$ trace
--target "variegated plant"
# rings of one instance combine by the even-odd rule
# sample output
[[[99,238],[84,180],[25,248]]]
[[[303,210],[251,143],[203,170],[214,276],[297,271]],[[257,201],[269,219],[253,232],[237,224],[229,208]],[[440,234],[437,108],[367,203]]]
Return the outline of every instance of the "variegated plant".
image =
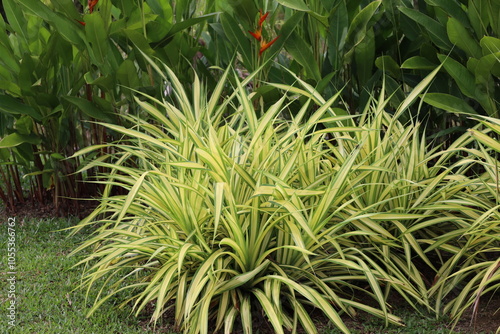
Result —
[[[99,207],[78,225],[75,231],[89,225],[97,227],[92,237],[74,251],[93,250],[79,263],[86,266],[81,286],[100,289],[90,314],[123,291],[134,292],[122,305],[131,304],[137,314],[153,304],[152,320],[156,321],[170,310],[179,329],[189,333],[206,333],[222,329],[228,334],[238,325],[246,333],[251,333],[254,315],[264,315],[276,333],[304,328],[309,334],[317,331],[309,311],[315,307],[343,332],[349,332],[340,315],[354,316],[357,308],[383,318],[389,323],[401,323],[400,319],[392,314],[386,300],[391,292],[399,293],[414,308],[442,314],[441,298],[448,296],[454,284],[465,281],[461,269],[485,270],[483,277],[489,279],[488,265],[483,257],[472,258],[463,268],[457,262],[479,250],[494,249],[495,239],[487,238],[481,221],[494,222],[493,215],[483,216],[484,207],[494,198],[486,190],[491,182],[465,175],[478,161],[477,156],[464,155],[473,139],[464,136],[446,151],[431,149],[420,134],[418,124],[402,124],[398,118],[422,93],[439,70],[434,71],[390,114],[383,90],[357,117],[332,107],[339,95],[326,100],[312,87],[296,76],[297,86],[270,84],[285,94],[257,118],[247,86],[256,73],[241,81],[228,69],[212,95],[208,96],[198,78],[193,81],[190,97],[169,67],[160,68],[151,60],[152,67],[173,85],[172,95],[162,101],[138,94],[137,102],[143,112],[141,117],[127,117],[133,128],[102,124],[124,137],[118,142],[108,145],[108,153],[83,168],[105,167],[113,171],[98,180],[106,186]],[[293,118],[287,119],[281,116],[297,100],[305,101]],[[76,153],[82,155],[103,148],[95,145]],[[445,312],[454,307],[463,310],[463,302],[445,305]],[[223,90],[232,92],[224,99]],[[489,226],[498,231],[498,224]]]

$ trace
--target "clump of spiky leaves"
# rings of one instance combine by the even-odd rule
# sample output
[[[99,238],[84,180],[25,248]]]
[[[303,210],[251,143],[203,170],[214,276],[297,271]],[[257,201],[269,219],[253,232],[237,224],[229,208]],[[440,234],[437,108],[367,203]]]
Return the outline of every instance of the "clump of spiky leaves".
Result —
[[[436,283],[430,290],[430,294],[435,294],[438,300],[442,300],[446,296],[454,296],[444,306],[444,312],[448,313],[454,318],[455,325],[466,310],[472,312],[473,322],[477,316],[481,301],[485,303],[483,296],[498,293],[500,287],[500,164],[498,157],[500,146],[498,139],[500,132],[500,120],[493,118],[481,117],[480,122],[482,126],[478,125],[461,138],[462,143],[475,139],[477,143],[476,148],[466,148],[466,145],[455,145],[454,149],[464,151],[471,157],[475,157],[481,168],[481,174],[475,179],[470,191],[461,195],[462,204],[468,206],[463,209],[469,212],[468,219],[464,219],[460,227],[452,233],[443,234],[440,238],[447,241],[453,238],[459,239],[458,247],[448,248],[452,255],[449,259],[440,269]],[[496,332],[500,332],[500,326]]]
[[[229,84],[227,70],[212,96],[207,96],[197,78],[192,85],[193,97],[189,97],[170,69],[164,68],[165,73],[172,84],[175,103],[150,99],[151,103],[136,100],[148,117],[128,119],[137,125],[129,129],[115,125],[103,124],[124,136],[122,141],[109,145],[111,154],[96,160],[86,167],[104,166],[113,171],[100,180],[106,187],[99,207],[77,227],[97,223],[96,234],[74,252],[93,246],[92,254],[79,263],[87,265],[82,285],[89,288],[101,284],[101,289],[90,314],[119,291],[132,290],[136,293],[129,301],[138,313],[154,301],[153,322],[171,308],[177,325],[186,332],[195,333],[224,328],[228,334],[235,325],[241,325],[245,333],[251,333],[253,315],[263,313],[277,333],[302,327],[311,334],[317,331],[308,311],[313,308],[320,310],[343,332],[349,332],[340,317],[340,313],[354,314],[357,308],[384,318],[387,322],[398,323],[399,319],[389,313],[380,283],[387,281],[403,286],[355,246],[354,237],[370,232],[347,230],[349,220],[338,221],[334,218],[346,195],[351,193],[348,176],[360,153],[359,148],[351,149],[339,162],[325,133],[316,129],[320,122],[340,123],[351,117],[334,115],[330,107],[336,100],[336,96],[322,104],[308,121],[302,119],[312,101],[307,102],[293,120],[284,120],[279,115],[288,107],[286,94],[257,119],[250,96],[244,88],[252,76],[241,82],[235,77],[232,95],[221,103],[221,93]],[[354,289],[362,291],[381,307],[375,308],[368,303],[352,300],[349,295]],[[125,189],[126,195],[112,195],[115,188]],[[100,146],[82,150],[78,155],[97,150]]]
[[[94,246],[92,254],[80,263],[87,265],[82,286],[102,285],[91,313],[122,290],[134,291],[135,295],[124,303],[132,303],[137,313],[153,302],[153,322],[171,309],[177,325],[185,331],[195,333],[221,329],[230,332],[236,324],[251,333],[253,315],[264,314],[276,333],[303,327],[309,334],[317,331],[308,311],[313,308],[319,309],[343,332],[349,332],[339,316],[342,312],[353,316],[359,308],[397,324],[400,320],[389,312],[385,298],[394,290],[416,308],[440,313],[442,300],[462,283],[472,282],[469,273],[483,270],[483,277],[491,277],[490,263],[481,254],[494,249],[481,221],[495,222],[493,215],[484,216],[493,187],[488,179],[474,177],[470,169],[477,161],[476,151],[464,148],[473,140],[464,136],[446,151],[430,150],[420,133],[418,124],[402,125],[398,118],[425,89],[439,69],[432,72],[403,102],[395,114],[387,113],[383,90],[377,100],[373,99],[359,117],[336,115],[331,107],[337,96],[325,101],[311,86],[297,78],[298,87],[271,84],[287,93],[258,117],[253,109],[253,94],[248,94],[245,88],[253,74],[241,82],[227,70],[211,96],[207,96],[200,81],[194,80],[191,99],[171,71],[165,67],[166,78],[172,83],[174,99],[170,103],[149,98],[150,103],[137,100],[144,113],[142,118],[128,118],[135,128],[105,125],[124,136],[122,141],[109,145],[110,155],[102,157],[86,167],[103,166],[113,171],[100,180],[106,186],[100,206],[78,226],[97,224],[96,235],[74,251]],[[297,97],[307,97],[300,111],[289,121],[280,116]],[[228,98],[222,98],[222,90],[234,91]],[[98,150],[99,146],[86,149],[77,154]],[[354,299],[363,294],[373,301]],[[113,195],[116,187],[127,195]],[[463,304],[460,300],[444,309]],[[317,109],[307,118],[313,106]]]
[[[336,163],[340,165],[357,147],[359,151],[347,178],[348,190],[338,203],[332,221],[342,222],[349,221],[343,231],[349,230],[360,235],[354,237],[357,246],[374,261],[399,284],[387,279],[384,292],[387,296],[393,289],[418,311],[425,309],[439,316],[446,312],[458,320],[469,305],[477,306],[480,295],[498,289],[499,269],[498,259],[500,227],[498,223],[498,163],[486,149],[473,149],[475,144],[469,135],[465,135],[456,140],[446,151],[427,144],[418,123],[402,124],[398,118],[432,80],[437,71],[433,72],[406,98],[394,113],[387,112],[387,101],[383,93],[366,107],[358,120],[343,120],[344,126],[340,128],[337,123],[323,130],[334,138],[328,142]],[[498,141],[477,130],[471,130],[472,134],[490,148],[499,150]],[[303,95],[311,95],[320,105],[326,102],[304,83],[305,92],[294,91]],[[485,125],[500,134],[498,120],[492,119]],[[478,178],[477,169],[486,171]]]

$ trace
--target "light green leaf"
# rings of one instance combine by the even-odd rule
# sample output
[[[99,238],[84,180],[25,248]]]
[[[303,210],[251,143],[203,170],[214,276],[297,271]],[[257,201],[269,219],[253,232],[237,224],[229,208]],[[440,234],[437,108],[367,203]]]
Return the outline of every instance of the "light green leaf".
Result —
[[[13,133],[6,136],[0,140],[0,148],[10,148],[18,146],[24,143],[27,143],[35,145],[39,145],[41,142],[41,138],[33,134],[28,135],[24,135],[16,132],[17,133]]]
[[[438,65],[432,62],[426,58],[421,56],[415,56],[405,60],[401,66],[402,69],[406,69],[427,70],[431,70],[435,69]]]
[[[439,66],[435,69],[428,75],[416,86],[414,88],[401,104],[399,106],[396,112],[396,118],[412,104],[415,100],[430,84],[441,68],[441,66]]]
[[[500,39],[490,36],[485,36],[481,39],[480,43],[481,49],[482,47],[482,52],[484,56],[491,54],[498,54],[500,51]]]
[[[494,151],[500,152],[500,142],[485,134],[478,130],[472,129],[467,130],[469,131],[470,135],[483,144],[490,148],[496,150]]]

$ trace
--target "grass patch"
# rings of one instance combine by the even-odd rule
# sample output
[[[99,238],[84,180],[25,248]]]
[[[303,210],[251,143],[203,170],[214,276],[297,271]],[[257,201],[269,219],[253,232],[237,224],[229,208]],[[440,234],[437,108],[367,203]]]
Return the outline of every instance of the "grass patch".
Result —
[[[79,257],[68,257],[69,252],[78,244],[88,237],[88,233],[80,233],[69,238],[66,231],[56,231],[70,226],[76,222],[66,219],[16,221],[16,234],[16,293],[17,299],[16,326],[12,328],[8,323],[7,312],[8,303],[7,294],[8,284],[6,280],[6,266],[2,265],[0,286],[2,310],[0,318],[0,333],[35,333],[39,334],[48,333],[118,333],[122,334],[149,333],[169,333],[167,329],[158,325],[156,331],[145,319],[130,317],[130,310],[118,309],[110,302],[106,303],[104,307],[90,318],[85,317],[87,311],[94,298],[91,294],[89,299],[86,303],[83,291],[72,291],[79,285],[81,270],[71,268],[78,261]],[[7,256],[7,225],[2,221],[0,239],[2,262],[6,262]]]

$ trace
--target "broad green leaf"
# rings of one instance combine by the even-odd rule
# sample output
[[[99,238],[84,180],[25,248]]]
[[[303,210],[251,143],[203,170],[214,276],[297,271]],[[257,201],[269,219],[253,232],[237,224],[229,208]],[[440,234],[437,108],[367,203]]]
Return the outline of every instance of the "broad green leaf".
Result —
[[[387,56],[382,56],[378,57],[375,61],[375,65],[380,69],[388,73],[393,77],[396,78],[400,78],[401,76],[401,71],[399,66],[395,60],[390,56],[386,55]]]
[[[458,85],[462,93],[467,96],[471,98],[475,98],[476,87],[475,83],[475,79],[472,73],[469,72],[466,67],[461,64],[455,60],[451,58],[444,55],[439,54],[438,57],[446,70]]]
[[[151,47],[149,43],[144,36],[144,35],[139,32],[135,30],[127,29],[125,29],[124,32],[127,37],[142,53],[146,55],[151,56],[155,54],[155,52]]]
[[[313,11],[309,11],[308,14],[309,15],[315,19],[320,23],[321,23],[323,27],[328,28],[329,26],[329,16],[325,15],[321,15]],[[320,28],[316,28],[319,30],[320,30]],[[322,29],[321,31],[323,31]]]
[[[39,111],[29,106],[22,103],[18,100],[8,95],[0,95],[0,111],[10,114],[19,115],[28,115],[34,118],[35,120],[40,121],[42,120],[42,116]]]
[[[375,22],[373,18],[378,8],[382,2],[381,0],[375,0],[377,1],[372,1],[357,14],[350,23],[348,32],[346,37],[353,47],[360,43],[366,36],[367,31]]]
[[[187,19],[180,22],[175,23],[169,30],[167,34],[164,38],[157,42],[150,44],[154,48],[158,48],[166,46],[172,39],[174,35],[190,27],[203,22],[214,16],[220,13],[212,13],[210,14],[204,15],[197,17]],[[236,29],[238,27],[232,27]]]
[[[0,54],[2,54],[2,56],[0,60],[0,64],[2,64],[6,66],[11,72],[15,73],[19,73],[20,68],[19,61],[14,55],[10,48],[10,42],[6,41],[8,42],[4,45],[0,43]],[[0,36],[2,36],[1,33]],[[2,35],[5,36],[7,35]]]
[[[20,40],[26,48],[31,41],[28,40],[27,27],[27,21],[22,10],[14,0],[2,0],[2,6],[5,12],[9,24],[12,28],[18,35],[21,39]]]
[[[75,4],[65,0],[51,0],[51,2],[57,10],[63,13],[69,18],[74,19],[81,20],[81,14],[79,13]]]
[[[45,5],[42,1],[36,0],[15,0],[19,3],[26,9],[30,11],[35,15],[40,17],[46,21],[53,24],[59,33],[66,39],[79,48],[83,48],[85,44],[85,36],[81,26],[76,22],[57,13]]]
[[[490,36],[484,36],[480,41],[480,45],[482,49],[482,54],[485,56],[491,54],[498,54],[500,51],[500,39]]]
[[[314,55],[310,47],[297,32],[293,32],[289,39],[286,41],[285,48],[296,61],[301,64],[304,69],[306,73],[306,78],[311,78],[317,81],[321,80],[320,68],[318,68],[318,64],[315,60]]]
[[[25,135],[29,135],[32,131],[33,127],[33,121],[31,117],[27,115],[24,115],[17,119],[15,123],[15,127],[19,134]]]
[[[430,38],[440,49],[449,51],[452,47],[451,43],[447,37],[446,28],[438,22],[431,18],[425,14],[417,10],[404,7],[399,7],[399,10],[408,17],[417,23],[424,29],[428,32]]]
[[[147,0],[147,4],[149,5],[151,9],[154,14],[158,15],[155,20],[150,22],[146,25],[147,31],[148,40],[152,42],[157,42],[164,38],[171,29],[173,20],[173,11],[171,6],[168,0]]]
[[[28,135],[24,135],[16,132],[9,135],[8,135],[0,140],[0,148],[10,148],[18,146],[24,143],[27,143],[35,145],[39,145],[41,142],[41,138],[36,135],[32,134]]]
[[[493,76],[500,77],[500,51],[495,54],[489,54],[482,57],[478,60],[475,58],[470,58],[467,63],[467,68],[473,72],[476,80],[476,84],[482,84],[487,87],[491,85],[493,81]]]
[[[256,43],[256,47],[259,42],[254,39],[249,33],[244,34],[241,29],[239,25],[229,14],[223,13],[220,19],[225,33],[230,42],[237,47],[237,50],[240,54],[242,58],[244,66],[250,71],[254,70],[253,65],[252,59],[253,53],[251,43]]]
[[[477,68],[474,70],[476,75],[474,75],[464,66],[455,60],[444,55],[438,54],[438,57],[447,71],[457,84],[463,94],[478,101],[490,116],[497,114],[497,108],[492,98],[488,93],[487,90],[482,88],[477,82],[481,83],[482,80],[483,85],[489,81],[489,74],[494,63],[488,58],[484,59],[484,63],[476,63]],[[475,60],[475,58],[470,58],[470,60]]]
[[[138,70],[134,63],[131,59],[125,59],[118,69],[116,73],[117,82],[126,87],[137,89],[140,85],[140,80],[138,74]]]
[[[447,31],[450,41],[462,50],[470,57],[480,58],[482,55],[481,48],[476,40],[471,36],[469,32],[459,21],[452,17],[449,17],[447,24]]]
[[[328,45],[328,54],[330,62],[332,65],[334,70],[339,70],[343,63],[343,57],[344,53],[343,51],[345,44],[347,36],[349,25],[347,9],[345,2],[341,0],[330,16],[329,23],[329,37],[327,41]]]
[[[216,0],[216,10],[222,12],[227,13],[232,16],[236,20],[240,22],[244,25],[247,23],[254,22],[259,11],[259,9],[266,9],[264,8],[258,8],[258,3],[254,1],[228,0]]]
[[[279,32],[279,36],[280,36],[267,52],[266,51],[265,59],[273,58],[276,53],[283,48],[291,37],[295,32],[295,30],[300,24],[304,18],[305,12],[297,11],[285,21],[281,28]]]
[[[112,119],[108,113],[101,110],[93,103],[87,99],[70,96],[65,96],[64,99],[73,105],[79,108],[83,113],[92,118],[96,120],[111,121]]]
[[[464,100],[454,96],[448,94],[440,93],[426,93],[423,97],[423,101],[437,108],[439,108],[449,112],[472,115],[477,114],[477,112],[468,104]]]
[[[435,69],[438,65],[432,62],[426,58],[421,56],[415,56],[405,60],[401,66],[402,69],[406,69],[427,70],[431,70]]]
[[[62,160],[66,158],[61,154],[59,153],[53,153],[49,156],[52,156],[50,157],[56,160]]]
[[[20,87],[13,82],[12,81],[0,80],[0,90],[4,90],[8,92],[12,95],[16,96],[20,96],[21,95],[21,91]],[[1,49],[0,51],[1,53]]]
[[[425,0],[426,3],[433,6],[439,6],[445,11],[447,15],[456,20],[463,26],[467,28],[471,28],[469,20],[467,14],[464,10],[459,2],[455,0]]]
[[[93,51],[92,55],[95,57],[94,60],[96,64],[103,65],[107,58],[109,51],[109,47],[107,39],[107,27],[105,27],[103,19],[99,12],[94,12],[91,14],[84,16],[86,25],[85,28],[86,36],[91,46]]]
[[[469,0],[468,3],[467,16],[468,14],[469,21],[474,30],[476,34],[476,37],[481,38],[486,35],[486,30],[488,26],[489,22],[489,10],[488,6],[489,1],[477,0]]]
[[[354,58],[356,66],[356,70],[359,84],[362,86],[372,77],[374,59],[375,57],[375,38],[373,28],[367,30],[365,37],[362,42],[358,44],[355,48],[354,53]]]
[[[305,11],[307,12],[311,10],[309,8],[303,0],[278,0],[276,1],[286,7],[296,10],[301,11]]]

